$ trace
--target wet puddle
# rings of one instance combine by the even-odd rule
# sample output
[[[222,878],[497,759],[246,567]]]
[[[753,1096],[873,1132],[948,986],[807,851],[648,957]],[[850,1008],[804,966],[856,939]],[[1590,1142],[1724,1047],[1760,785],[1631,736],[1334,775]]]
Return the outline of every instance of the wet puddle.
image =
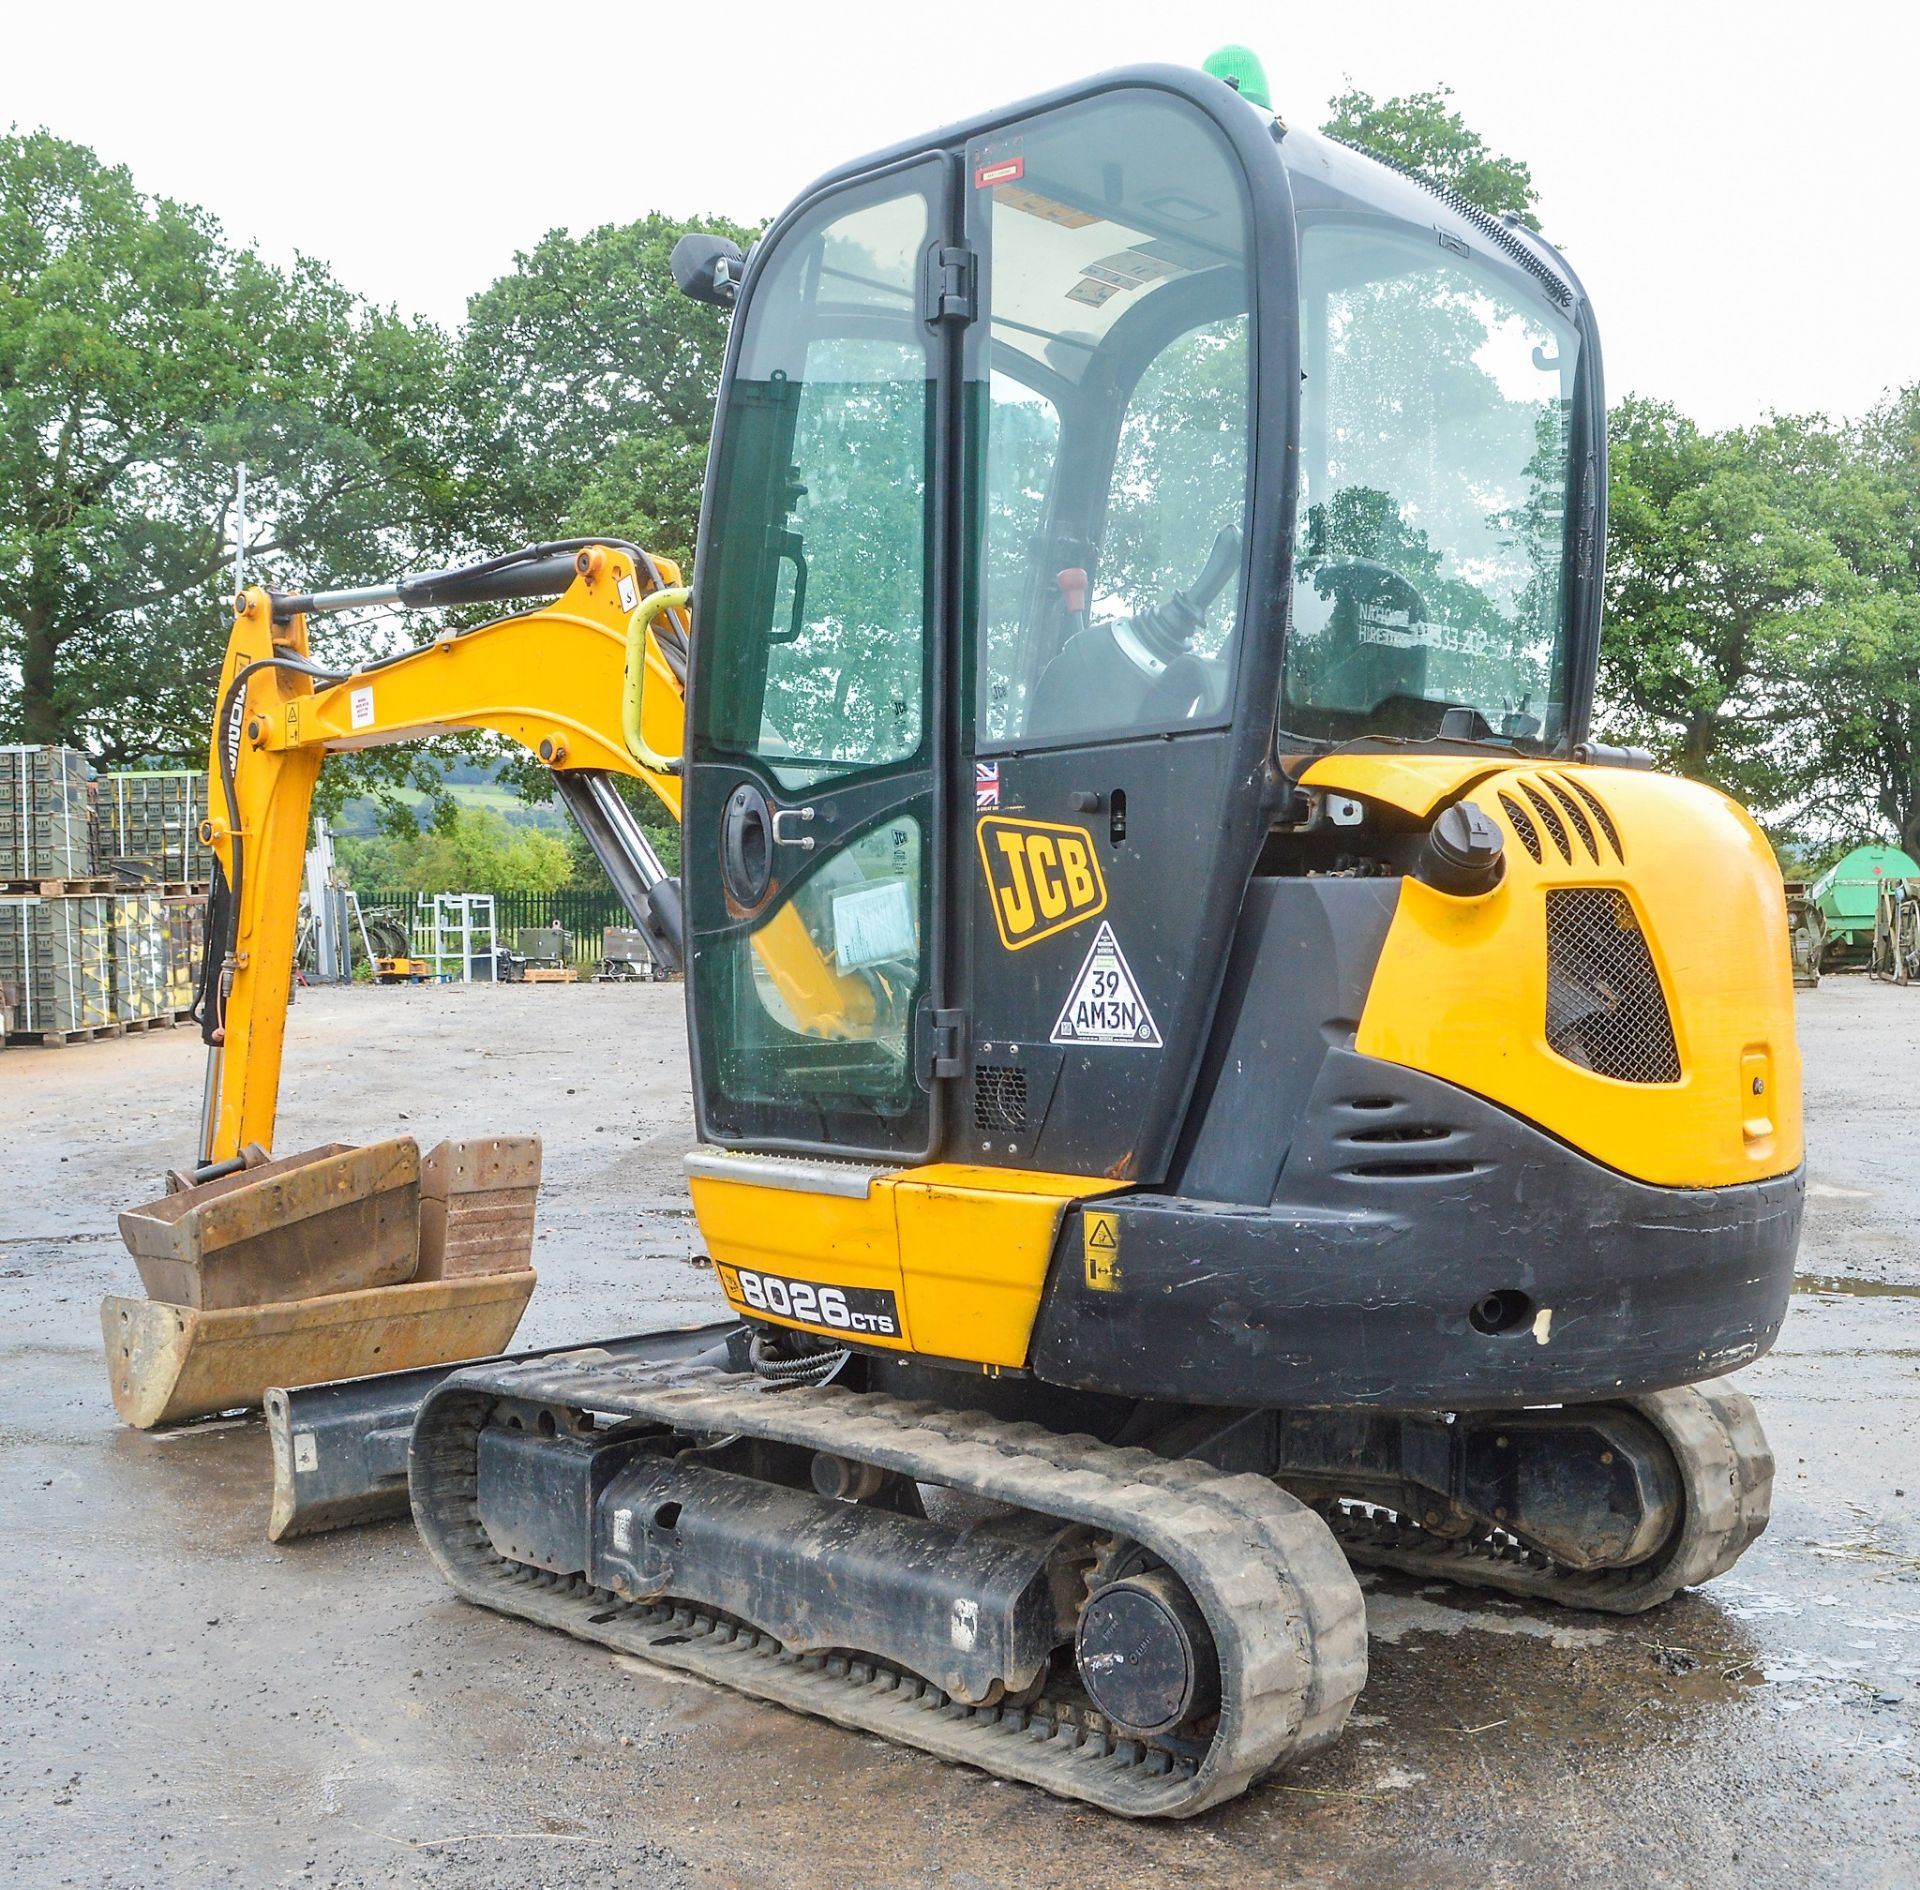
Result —
[[[1797,1294],[1830,1294],[1864,1297],[1920,1297],[1920,1284],[1872,1281],[1845,1276],[1795,1275],[1792,1290]]]

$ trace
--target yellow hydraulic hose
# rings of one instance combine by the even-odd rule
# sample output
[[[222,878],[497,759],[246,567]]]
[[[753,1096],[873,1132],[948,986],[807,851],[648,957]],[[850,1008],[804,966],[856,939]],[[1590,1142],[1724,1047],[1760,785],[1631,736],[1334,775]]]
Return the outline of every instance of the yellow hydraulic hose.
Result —
[[[642,600],[628,618],[622,709],[622,729],[627,748],[639,765],[657,774],[672,774],[678,772],[678,759],[659,754],[646,741],[641,727],[646,673],[646,636],[649,625],[663,610],[685,608],[690,598],[690,588],[682,586],[657,589]]]

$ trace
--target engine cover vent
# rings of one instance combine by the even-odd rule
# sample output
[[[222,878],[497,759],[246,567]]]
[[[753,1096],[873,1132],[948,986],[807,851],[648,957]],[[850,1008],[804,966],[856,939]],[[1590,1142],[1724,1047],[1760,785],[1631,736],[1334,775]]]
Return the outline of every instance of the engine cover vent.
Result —
[[[1559,864],[1583,871],[1589,864],[1605,868],[1626,858],[1618,827],[1600,797],[1574,774],[1542,769],[1530,773],[1505,775],[1496,790],[1499,803],[1515,835],[1535,863],[1552,867],[1551,853],[1557,855]]]
[[[1548,967],[1545,1028],[1549,1044],[1557,1054],[1600,1075],[1631,1084],[1678,1083],[1681,1071],[1670,1011],[1645,936],[1625,895],[1609,888],[1559,888],[1546,892]]]
[[[1029,1123],[1028,1105],[1029,1099],[1028,1074],[1024,1066],[983,1064],[976,1066],[973,1077],[973,1124],[976,1131],[1006,1133],[1025,1129]]]

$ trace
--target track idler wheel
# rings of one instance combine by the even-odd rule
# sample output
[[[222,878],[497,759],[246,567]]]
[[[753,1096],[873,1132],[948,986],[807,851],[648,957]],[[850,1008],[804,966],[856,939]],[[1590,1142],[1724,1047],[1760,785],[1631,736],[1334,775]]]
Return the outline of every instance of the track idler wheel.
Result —
[[[1197,1603],[1172,1570],[1162,1568],[1114,1581],[1093,1593],[1080,1614],[1074,1639],[1078,1676],[1100,1712],[1125,1731],[1143,1737],[1157,1737],[1216,1712],[1221,1699],[1218,1651]]]

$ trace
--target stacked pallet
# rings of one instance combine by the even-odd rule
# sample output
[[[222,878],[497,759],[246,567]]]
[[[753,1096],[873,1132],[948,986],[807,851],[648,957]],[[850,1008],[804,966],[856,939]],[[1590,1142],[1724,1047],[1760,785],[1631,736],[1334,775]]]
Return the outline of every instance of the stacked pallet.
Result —
[[[14,988],[14,1033],[58,1043],[103,1032],[117,1035],[112,965],[113,899],[101,894],[54,895],[0,895],[0,979]]]
[[[78,751],[45,745],[0,746],[0,883],[88,880],[96,873],[95,795],[89,762]]]
[[[112,931],[111,962],[115,1022],[140,1025],[173,1015],[168,1003],[169,962],[167,916],[159,895],[150,891],[119,892],[111,896]]]
[[[0,747],[0,1008],[12,1013],[0,1023],[0,1034],[54,1045],[171,1020],[192,1004],[198,980],[211,856],[197,834],[205,809],[205,776],[188,771],[118,772],[96,779],[84,754],[44,744]]]
[[[161,900],[166,938],[165,1006],[175,1016],[189,1009],[195,1000],[204,950],[208,899],[205,893],[167,896]]]
[[[212,855],[198,833],[206,811],[206,775],[191,771],[119,771],[102,775],[98,788],[102,859],[122,878],[157,884],[205,885],[212,877]]]

